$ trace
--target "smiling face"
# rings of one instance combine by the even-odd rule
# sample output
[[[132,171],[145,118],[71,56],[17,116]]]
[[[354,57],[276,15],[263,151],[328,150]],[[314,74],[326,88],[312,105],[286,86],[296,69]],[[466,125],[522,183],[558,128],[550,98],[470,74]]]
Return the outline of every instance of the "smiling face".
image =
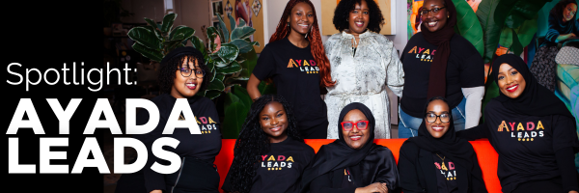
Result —
[[[301,2],[297,4],[292,8],[291,13],[288,19],[288,23],[290,24],[291,29],[291,33],[298,33],[303,35],[307,34],[310,30],[314,21],[314,14],[312,8],[309,4],[302,2]]]
[[[265,106],[259,115],[261,128],[268,136],[270,143],[278,143],[284,141],[287,137],[286,130],[288,126],[288,120],[287,115],[284,109],[282,104],[274,101],[267,104]]]
[[[200,89],[203,79],[196,76],[196,71],[200,69],[197,59],[190,59],[190,57],[186,57],[181,65],[180,65],[175,73],[175,78],[173,82],[173,85],[171,89],[171,95],[175,98],[188,98],[194,96]],[[183,74],[187,75],[189,76],[183,76]]]
[[[427,129],[430,134],[435,138],[441,138],[448,131],[450,124],[450,110],[448,105],[442,100],[437,99],[430,102],[426,110],[427,114],[424,121]]]
[[[434,32],[439,30],[443,28],[446,24],[448,18],[447,18],[449,14],[446,8],[439,10],[437,14],[432,11],[436,8],[441,8],[445,7],[443,0],[425,0],[423,4],[423,9],[430,10],[432,10],[426,14],[422,14],[421,18],[423,23],[427,30],[431,31],[429,32]]]
[[[363,147],[369,139],[370,135],[370,131],[369,126],[366,126],[366,129],[362,130],[358,128],[359,124],[355,124],[351,130],[344,130],[342,126],[342,133],[343,139],[350,148],[355,149],[359,149]],[[369,121],[366,117],[361,111],[357,109],[353,109],[346,114],[342,122],[348,122]]]
[[[518,98],[524,90],[526,86],[526,82],[524,78],[521,73],[507,63],[502,63],[499,68],[497,80],[498,86],[500,91],[506,96],[512,99]]]
[[[365,0],[361,0],[361,4],[356,3],[353,10],[350,11],[348,20],[349,26],[349,32],[356,36],[364,32],[367,28],[369,23],[370,17],[369,9]]]
[[[564,22],[568,22],[568,21],[572,20],[577,11],[577,5],[573,3],[570,3],[566,5],[563,10],[563,20]]]

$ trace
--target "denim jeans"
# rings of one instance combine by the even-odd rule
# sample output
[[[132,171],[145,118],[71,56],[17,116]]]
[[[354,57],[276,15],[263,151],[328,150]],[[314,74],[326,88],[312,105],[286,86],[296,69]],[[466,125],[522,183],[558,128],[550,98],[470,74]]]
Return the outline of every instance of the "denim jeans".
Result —
[[[407,138],[411,137],[418,136],[418,127],[423,123],[423,118],[418,118],[407,114],[399,107],[399,118],[400,118],[398,126],[398,138]],[[465,126],[465,107],[466,99],[464,98],[452,111],[452,115],[454,123],[455,131],[464,130]]]

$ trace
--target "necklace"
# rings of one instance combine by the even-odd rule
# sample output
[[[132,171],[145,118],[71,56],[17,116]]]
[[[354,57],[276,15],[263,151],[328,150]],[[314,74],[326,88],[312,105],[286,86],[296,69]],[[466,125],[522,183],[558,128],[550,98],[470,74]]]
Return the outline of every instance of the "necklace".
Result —
[[[354,57],[358,44],[359,46],[359,42],[360,41],[356,42],[356,38],[355,37],[351,40],[353,40],[352,47],[352,54]]]
[[[436,155],[442,160],[442,164],[441,169],[445,171],[449,171],[448,170],[446,167],[444,161],[445,157],[445,155],[443,159],[440,155],[439,156],[436,152]]]

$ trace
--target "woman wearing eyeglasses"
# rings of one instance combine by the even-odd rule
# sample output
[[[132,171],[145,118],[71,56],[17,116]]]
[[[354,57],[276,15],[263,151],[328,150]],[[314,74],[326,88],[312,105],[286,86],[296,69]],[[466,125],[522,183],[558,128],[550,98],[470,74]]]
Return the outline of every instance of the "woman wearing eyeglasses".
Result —
[[[424,120],[418,131],[418,136],[410,138],[404,142],[400,150],[400,155],[398,163],[400,174],[400,185],[404,193],[414,193],[418,192],[435,193],[487,193],[486,189],[476,154],[473,149],[472,145],[467,141],[456,137],[452,120],[451,111],[445,99],[441,97],[433,97],[426,104]]]
[[[149,153],[146,165],[139,172],[122,176],[117,185],[116,192],[148,192],[152,193],[193,191],[194,192],[218,192],[219,176],[213,163],[221,148],[221,139],[219,117],[213,102],[205,97],[195,96],[198,92],[203,92],[209,81],[206,75],[207,69],[201,52],[191,47],[182,47],[172,51],[163,58],[158,79],[162,94],[150,100],[158,107],[159,121],[155,129],[149,133],[133,136],[144,143]],[[181,158],[181,163],[171,163],[165,159],[161,159],[152,153],[153,142],[162,137],[168,137],[178,140],[179,144],[173,148],[168,147],[162,148]],[[192,134],[189,129],[179,126],[170,134],[162,134],[168,121],[186,121],[186,124],[196,124],[199,128],[200,134]],[[179,170],[171,174],[164,174],[151,168],[154,163],[165,165],[179,165]],[[138,126],[149,122],[149,111],[142,110],[137,113],[136,121]],[[191,109],[178,110],[183,113],[173,114],[174,107],[182,109],[184,104]]]
[[[454,27],[457,21],[456,10],[451,0],[425,0],[421,11],[422,23],[422,32],[416,34],[410,39],[401,55],[405,77],[405,83],[399,110],[400,119],[399,124],[399,138],[406,138],[417,136],[419,127],[422,123],[423,107],[427,99],[436,96],[442,96],[446,98],[452,114],[455,130],[458,131],[478,125],[481,113],[481,103],[484,92],[484,68],[481,56],[472,44],[460,35],[454,33]]]
[[[351,103],[342,110],[339,117],[339,139],[330,144],[322,146],[314,158],[313,164],[304,173],[302,178],[303,192],[309,188],[310,192],[370,193],[377,192],[384,193],[395,190],[398,186],[398,180],[399,176],[395,160],[391,151],[386,147],[373,143],[374,138],[375,120],[370,109],[361,103]]]

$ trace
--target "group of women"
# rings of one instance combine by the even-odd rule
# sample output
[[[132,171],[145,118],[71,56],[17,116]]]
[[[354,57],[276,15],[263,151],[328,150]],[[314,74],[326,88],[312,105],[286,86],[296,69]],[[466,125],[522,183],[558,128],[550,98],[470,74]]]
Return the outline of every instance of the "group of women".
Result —
[[[333,21],[340,33],[332,35],[323,46],[314,7],[310,0],[289,0],[275,32],[260,56],[247,86],[248,93],[254,101],[234,147],[234,159],[221,189],[227,192],[378,192],[382,193],[400,191],[406,192],[487,192],[476,154],[468,140],[487,137],[499,155],[497,174],[504,192],[548,192],[575,193],[579,190],[578,176],[573,163],[574,155],[579,149],[574,119],[555,95],[539,84],[520,57],[508,54],[498,57],[493,63],[493,74],[501,94],[486,105],[484,123],[479,125],[481,100],[484,93],[483,65],[481,57],[471,44],[452,30],[457,21],[455,8],[451,0],[425,0],[421,10],[423,31],[411,37],[399,60],[392,42],[378,33],[384,20],[375,2],[371,0],[340,0]],[[212,101],[195,95],[202,92],[209,79],[203,57],[199,51],[189,46],[171,51],[162,61],[159,79],[163,94],[152,100],[160,110],[161,121],[154,131],[138,137],[150,149],[155,138],[174,137],[181,142],[177,148],[163,147],[182,157],[179,170],[172,174],[159,174],[150,168],[156,162],[168,165],[168,161],[149,156],[148,164],[139,172],[123,176],[118,183],[116,192],[219,192],[219,176],[213,162],[221,147],[219,118]],[[389,148],[373,143],[375,138],[390,138],[390,111],[386,87],[402,98],[400,108],[399,138],[408,138],[401,147],[398,165]],[[187,129],[178,129],[171,135],[161,133],[168,119],[177,119],[171,112],[178,99],[187,100],[202,131],[201,135],[191,135]],[[304,142],[304,138],[337,138],[334,142],[321,147],[318,154]],[[261,95],[257,87],[261,81],[272,80],[277,88],[277,95]],[[146,123],[150,116],[144,111],[138,113],[137,123]],[[322,100],[321,89],[327,89],[327,93]],[[181,115],[178,119],[186,120],[192,117]]]

